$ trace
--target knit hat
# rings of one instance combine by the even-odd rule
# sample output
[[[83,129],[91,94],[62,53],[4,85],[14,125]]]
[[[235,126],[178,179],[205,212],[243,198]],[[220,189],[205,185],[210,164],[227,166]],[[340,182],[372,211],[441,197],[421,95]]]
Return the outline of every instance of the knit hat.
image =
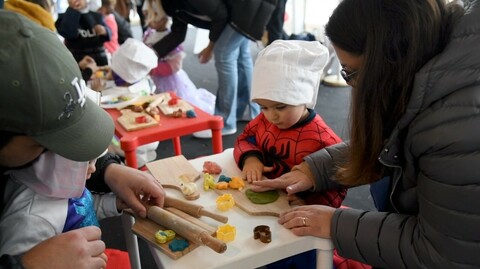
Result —
[[[86,97],[86,86],[77,63],[71,54],[54,32],[50,31],[19,14],[10,11],[0,10],[0,60],[0,118],[0,130],[29,136],[49,150],[74,161],[87,161],[95,158],[105,151],[112,139],[114,128],[113,122],[108,114],[101,108]]]
[[[283,40],[276,40],[258,53],[253,72],[251,100],[260,99],[266,99],[290,105],[299,105],[306,104],[308,108],[314,108],[316,101],[323,70],[328,60],[328,49],[319,42],[315,41]]]
[[[37,4],[23,0],[8,0],[5,4],[5,9],[13,11],[21,14],[27,17],[37,23],[53,31],[56,31],[54,19],[52,15],[46,10],[41,6]]]
[[[148,75],[151,70],[158,65],[158,58],[153,50],[140,41],[129,37],[112,56],[111,68],[120,78],[129,83],[133,84],[139,81]]]

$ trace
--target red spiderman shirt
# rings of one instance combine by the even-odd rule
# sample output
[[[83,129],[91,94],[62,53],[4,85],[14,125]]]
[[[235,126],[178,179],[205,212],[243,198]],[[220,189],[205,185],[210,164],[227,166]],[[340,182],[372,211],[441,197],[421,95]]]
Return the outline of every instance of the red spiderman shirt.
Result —
[[[241,170],[246,158],[253,155],[259,158],[265,166],[273,167],[273,171],[263,174],[268,178],[276,178],[290,171],[293,166],[299,164],[303,161],[303,157],[323,148],[342,141],[314,110],[309,109],[310,115],[303,121],[296,124],[288,129],[280,129],[276,126],[268,121],[262,113],[247,124],[242,134],[237,137],[234,148],[234,158]],[[315,198],[314,201],[305,197],[307,204],[318,203],[332,206],[339,207],[346,194],[345,190],[326,192],[324,199]]]

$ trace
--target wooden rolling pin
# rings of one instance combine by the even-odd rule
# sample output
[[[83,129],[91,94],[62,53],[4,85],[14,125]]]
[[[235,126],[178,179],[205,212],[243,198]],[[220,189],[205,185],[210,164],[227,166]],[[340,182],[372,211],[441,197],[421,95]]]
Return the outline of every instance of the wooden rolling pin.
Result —
[[[155,206],[151,206],[147,205],[147,217],[151,220],[155,222],[160,225],[173,230],[178,234],[192,242],[207,246],[218,253],[222,253],[226,251],[227,247],[226,243],[210,235],[208,231],[187,221],[180,217],[159,207]]]
[[[173,198],[166,196],[164,202],[164,206],[167,207],[173,207],[182,211],[194,217],[199,218],[203,216],[209,217],[223,223],[227,223],[228,221],[228,217],[205,210],[203,206],[197,205],[196,204],[187,202],[179,199]]]

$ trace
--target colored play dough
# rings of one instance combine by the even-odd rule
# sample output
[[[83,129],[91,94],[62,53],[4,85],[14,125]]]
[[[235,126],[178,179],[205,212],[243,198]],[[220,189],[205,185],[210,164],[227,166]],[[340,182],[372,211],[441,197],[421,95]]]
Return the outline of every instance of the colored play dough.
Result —
[[[249,200],[253,203],[258,204],[266,204],[275,202],[279,197],[279,192],[278,194],[277,190],[273,190],[262,192],[255,192],[250,189],[246,189],[245,194]]]

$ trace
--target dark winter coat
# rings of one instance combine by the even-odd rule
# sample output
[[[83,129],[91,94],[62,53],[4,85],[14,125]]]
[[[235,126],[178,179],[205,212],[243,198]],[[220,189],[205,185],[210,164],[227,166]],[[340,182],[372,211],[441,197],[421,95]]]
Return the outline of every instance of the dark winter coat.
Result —
[[[454,28],[448,44],[442,52],[433,58],[416,74],[412,94],[406,112],[399,121],[379,157],[379,161],[391,170],[390,212],[371,212],[349,209],[339,209],[334,214],[331,234],[334,245],[341,256],[358,260],[377,267],[386,268],[465,268],[480,268],[480,95],[480,1],[476,0]],[[315,176],[317,189],[327,189],[334,183],[329,179],[334,172],[330,169],[333,163],[343,158],[347,145],[343,143],[312,154],[305,159]]]

